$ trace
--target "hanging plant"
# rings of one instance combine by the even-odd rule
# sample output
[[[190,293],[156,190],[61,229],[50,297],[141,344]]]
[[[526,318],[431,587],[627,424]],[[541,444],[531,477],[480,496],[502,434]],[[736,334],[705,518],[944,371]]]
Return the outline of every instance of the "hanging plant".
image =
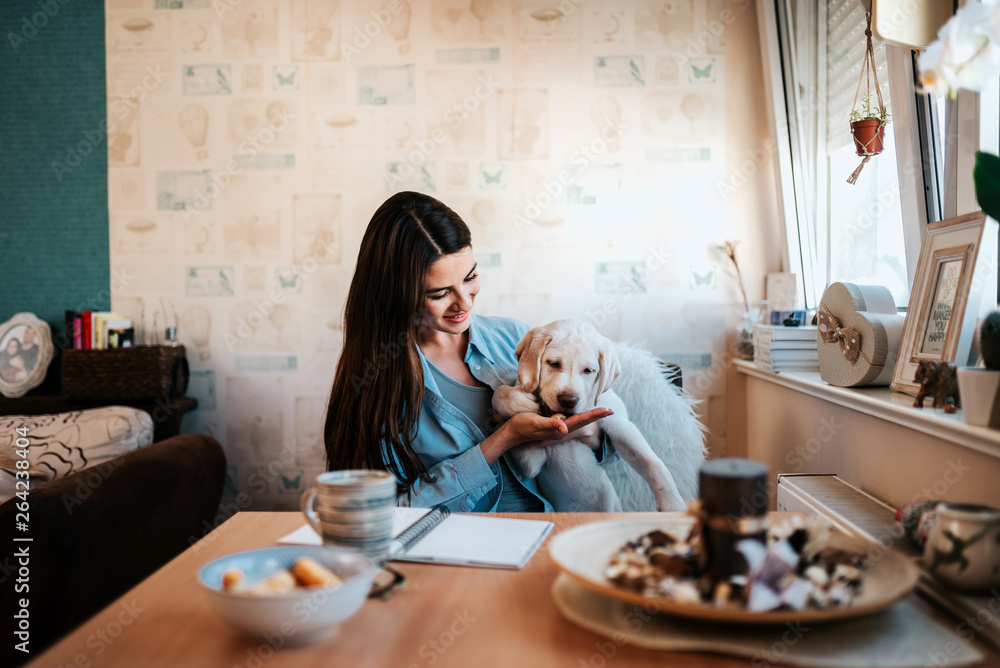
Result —
[[[857,155],[863,156],[862,162],[846,180],[850,185],[855,183],[864,166],[872,157],[881,153],[883,149],[884,130],[889,121],[889,112],[883,101],[876,71],[871,27],[871,12],[866,14],[866,28],[865,33],[867,42],[858,83],[850,117],[851,132],[855,145]],[[866,93],[859,99],[862,83],[866,88]],[[872,94],[872,82],[877,102],[873,105]]]
[[[889,110],[884,106],[873,109],[870,104],[870,94],[866,93],[861,99],[860,108],[852,109],[850,114],[851,128],[851,133],[854,139],[856,153],[860,156],[871,156],[880,154],[883,150],[884,130],[889,121]]]

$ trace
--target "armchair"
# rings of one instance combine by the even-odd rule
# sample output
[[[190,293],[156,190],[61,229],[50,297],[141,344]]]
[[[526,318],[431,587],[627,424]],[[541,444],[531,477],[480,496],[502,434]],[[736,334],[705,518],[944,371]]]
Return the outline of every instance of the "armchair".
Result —
[[[34,488],[28,495],[28,531],[17,530],[17,497],[0,505],[0,539],[7,548],[0,566],[0,615],[12,624],[21,599],[28,599],[30,642],[30,654],[23,654],[13,647],[18,640],[5,643],[0,651],[0,665],[18,665],[38,655],[47,646],[93,615],[199,539],[217,513],[225,474],[225,456],[219,442],[202,434],[187,434],[168,438]],[[15,549],[27,548],[27,564],[15,555]],[[28,536],[31,542],[14,542]]]

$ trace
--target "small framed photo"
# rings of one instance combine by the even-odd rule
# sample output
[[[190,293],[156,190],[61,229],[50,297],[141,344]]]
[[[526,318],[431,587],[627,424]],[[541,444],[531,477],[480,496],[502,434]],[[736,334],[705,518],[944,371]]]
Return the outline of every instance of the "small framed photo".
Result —
[[[897,391],[916,394],[920,388],[913,378],[920,360],[943,361],[965,365],[970,351],[981,294],[986,281],[974,281],[987,218],[979,212],[934,223],[927,226],[922,243],[892,381],[889,387]]]
[[[44,379],[53,355],[53,345],[49,325],[31,313],[23,312],[15,315],[10,319],[0,325],[0,394],[10,398],[19,397],[40,384]]]

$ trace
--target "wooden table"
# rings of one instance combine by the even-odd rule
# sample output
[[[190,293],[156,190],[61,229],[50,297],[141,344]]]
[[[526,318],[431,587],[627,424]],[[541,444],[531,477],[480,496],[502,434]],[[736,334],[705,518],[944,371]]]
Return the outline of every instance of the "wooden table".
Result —
[[[407,588],[393,592],[388,600],[370,600],[331,637],[304,647],[273,649],[269,644],[240,637],[215,615],[196,580],[196,572],[206,561],[238,550],[273,545],[277,539],[304,524],[300,513],[260,513],[240,512],[29,664],[37,667],[89,666],[278,667],[338,666],[392,668],[514,666],[583,668],[587,666],[654,666],[747,667],[747,660],[709,654],[666,654],[625,645],[619,646],[564,619],[554,607],[549,590],[558,572],[547,552],[550,536],[524,569],[517,571],[404,563],[395,564],[408,578]],[[555,524],[554,534],[575,525],[615,517],[644,516],[640,514],[546,514]],[[953,630],[958,626],[913,595],[914,603]],[[1000,655],[977,642],[988,661],[979,665],[1000,666]],[[514,514],[506,516],[538,518],[543,516]],[[613,649],[613,658],[604,658]]]

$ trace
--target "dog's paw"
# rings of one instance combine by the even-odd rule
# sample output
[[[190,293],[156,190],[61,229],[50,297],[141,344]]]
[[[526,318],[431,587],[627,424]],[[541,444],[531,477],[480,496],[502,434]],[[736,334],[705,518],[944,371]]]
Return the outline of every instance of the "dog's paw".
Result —
[[[688,505],[679,495],[666,492],[665,493],[655,494],[657,510],[659,512],[679,512],[687,510]]]
[[[512,386],[500,386],[495,392],[492,402],[494,410],[502,415],[509,416],[523,412],[540,413],[540,405],[534,395]]]
[[[513,450],[513,454],[527,478],[534,478],[540,473],[546,462],[547,458],[547,454],[544,447],[527,445],[529,446],[518,446]]]

